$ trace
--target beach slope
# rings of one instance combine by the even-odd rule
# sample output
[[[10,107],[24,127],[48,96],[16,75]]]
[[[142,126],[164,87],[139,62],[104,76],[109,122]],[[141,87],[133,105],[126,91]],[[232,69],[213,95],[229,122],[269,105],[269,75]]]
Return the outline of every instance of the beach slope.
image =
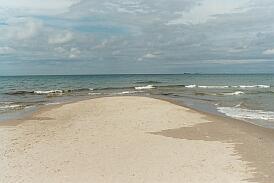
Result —
[[[195,183],[216,182],[274,182],[273,177],[273,135],[272,131],[234,120],[225,119],[208,115],[161,100],[143,97],[108,97],[88,100],[64,105],[40,111],[31,117],[15,124],[0,125],[0,136],[1,140],[0,151],[0,182],[45,182],[58,183],[63,182],[124,183],[145,182],[149,183],[164,182],[172,183],[191,182]]]

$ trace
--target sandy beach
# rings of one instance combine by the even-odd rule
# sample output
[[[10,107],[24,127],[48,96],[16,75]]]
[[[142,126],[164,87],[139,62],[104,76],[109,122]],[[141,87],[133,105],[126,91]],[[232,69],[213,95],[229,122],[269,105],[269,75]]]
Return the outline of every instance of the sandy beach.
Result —
[[[135,97],[110,97],[93,99],[62,105],[41,110],[30,117],[20,121],[7,123],[0,125],[0,136],[1,140],[0,151],[0,182],[6,183],[19,182],[47,182],[54,183],[67,182],[118,183],[137,183],[141,182],[150,183],[174,183],[191,182],[195,183],[208,182],[224,183],[247,182],[263,182],[267,183],[274,182],[274,135],[273,130],[260,127],[240,121],[203,113],[165,101],[144,97]]]

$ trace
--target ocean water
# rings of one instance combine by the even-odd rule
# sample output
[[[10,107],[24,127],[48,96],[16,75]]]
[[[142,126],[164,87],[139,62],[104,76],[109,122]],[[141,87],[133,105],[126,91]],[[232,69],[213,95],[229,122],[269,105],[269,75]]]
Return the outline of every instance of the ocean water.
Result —
[[[4,120],[20,116],[41,106],[58,104],[87,98],[91,98],[105,96],[113,96],[134,95],[149,96],[176,100],[194,108],[239,119],[269,128],[274,128],[274,75],[270,74],[236,75],[231,75],[227,74],[221,75],[183,74],[181,75],[92,75],[70,76],[16,76],[0,77],[0,120]]]

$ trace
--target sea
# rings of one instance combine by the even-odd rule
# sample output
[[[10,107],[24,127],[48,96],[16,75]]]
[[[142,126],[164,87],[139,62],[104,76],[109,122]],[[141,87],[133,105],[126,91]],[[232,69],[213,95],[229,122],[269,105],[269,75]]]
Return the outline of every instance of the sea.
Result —
[[[110,96],[145,96],[176,101],[178,103],[202,111],[206,112],[238,119],[268,128],[274,128],[274,74],[204,74],[156,75],[138,75],[125,74],[121,75],[77,75],[55,76],[0,76],[0,122],[3,123],[8,120],[20,118],[44,106],[61,104],[86,99]]]

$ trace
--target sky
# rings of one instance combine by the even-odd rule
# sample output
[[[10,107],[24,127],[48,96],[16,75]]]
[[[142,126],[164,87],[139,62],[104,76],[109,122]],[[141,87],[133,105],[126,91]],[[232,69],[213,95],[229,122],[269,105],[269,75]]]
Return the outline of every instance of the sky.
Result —
[[[274,0],[268,0],[138,0],[8,0],[0,0],[0,75],[27,75],[66,74],[123,74],[127,73],[142,74],[153,74],[160,73],[164,74],[191,73],[274,73]]]

